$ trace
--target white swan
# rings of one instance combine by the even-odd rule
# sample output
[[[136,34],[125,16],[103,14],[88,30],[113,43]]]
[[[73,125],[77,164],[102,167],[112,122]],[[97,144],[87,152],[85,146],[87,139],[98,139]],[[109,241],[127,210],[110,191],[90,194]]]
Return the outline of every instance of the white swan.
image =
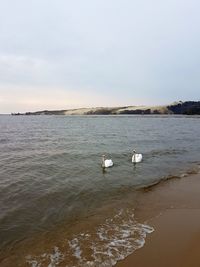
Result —
[[[104,154],[103,156],[102,154],[102,168],[106,168],[111,167],[113,166],[113,162],[112,159],[106,159]]]
[[[142,154],[137,154],[135,150],[134,149],[132,159],[132,163],[137,163],[142,161]]]

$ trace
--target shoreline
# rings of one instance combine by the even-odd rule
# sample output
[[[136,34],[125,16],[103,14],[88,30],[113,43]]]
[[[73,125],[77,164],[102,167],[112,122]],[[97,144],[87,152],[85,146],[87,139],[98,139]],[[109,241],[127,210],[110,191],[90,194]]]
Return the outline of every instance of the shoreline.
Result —
[[[19,113],[20,112],[10,114],[15,116],[22,115],[113,115],[138,114],[143,115],[147,114],[149,115],[158,114],[162,115],[163,114],[172,114],[195,115],[200,115],[200,101],[184,101],[186,102],[178,101],[180,102],[175,102],[168,105],[154,105],[156,106],[149,105],[151,106],[141,105],[137,106],[131,105],[126,106],[108,107],[88,107],[71,109],[53,110],[44,110],[31,112]]]
[[[115,267],[161,267],[169,266],[176,267],[199,267],[200,258],[199,254],[200,232],[200,173],[196,169],[196,172],[189,172],[186,176],[172,179],[164,180],[159,183],[137,191],[136,198],[129,197],[125,199],[125,203],[121,207],[127,207],[127,204],[137,199],[137,204],[134,209],[134,219],[141,224],[145,224],[154,229],[154,231],[146,236],[144,246],[135,250],[135,251],[123,260],[116,263]],[[66,239],[62,237],[68,235],[64,228],[61,232],[57,231],[55,236],[58,242],[54,242],[54,235],[49,237],[41,236],[41,240],[34,237],[14,250],[8,251],[8,255],[1,259],[0,265],[5,267],[18,266],[33,266],[24,261],[28,255],[33,255],[33,259],[29,262],[41,264],[35,260],[40,260],[41,252],[44,251],[48,256],[55,244],[62,250],[66,252]],[[102,219],[100,214],[90,221],[86,220],[80,224],[84,228],[80,228],[79,222],[73,232],[80,232],[80,229],[84,230],[88,223],[98,225]],[[64,260],[59,262],[58,266],[67,266],[69,258],[65,256]],[[41,266],[49,266],[49,259],[47,258],[42,264]],[[84,246],[87,251],[88,245],[85,243]],[[109,207],[108,211],[112,211],[112,204],[110,209]],[[37,242],[37,247],[34,246]],[[111,215],[111,213],[106,214]]]
[[[145,267],[149,266],[156,267],[164,266],[181,267],[195,267],[199,266],[200,260],[200,195],[200,173],[187,176],[180,179],[170,180],[163,184],[158,185],[150,189],[141,201],[139,200],[140,204],[136,212],[137,216],[141,220],[145,221],[154,228],[154,232],[146,237],[145,244],[142,248],[138,249],[126,258],[115,265],[117,267]]]

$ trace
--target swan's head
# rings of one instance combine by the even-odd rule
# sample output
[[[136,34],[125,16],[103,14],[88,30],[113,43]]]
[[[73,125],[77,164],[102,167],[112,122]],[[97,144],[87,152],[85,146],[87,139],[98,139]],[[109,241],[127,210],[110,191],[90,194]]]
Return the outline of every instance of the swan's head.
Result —
[[[134,155],[136,152],[136,150],[133,150]]]

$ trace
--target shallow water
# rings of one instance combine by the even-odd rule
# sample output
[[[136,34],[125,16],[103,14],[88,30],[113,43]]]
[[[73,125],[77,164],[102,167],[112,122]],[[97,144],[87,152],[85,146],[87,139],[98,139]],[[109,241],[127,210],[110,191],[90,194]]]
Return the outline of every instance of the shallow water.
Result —
[[[23,260],[30,266],[79,266],[112,266],[117,259],[122,258],[142,245],[147,233],[152,231],[151,227],[142,224],[135,219],[133,210],[137,205],[137,189],[148,186],[166,178],[182,175],[199,164],[200,138],[200,122],[199,117],[169,116],[27,116],[0,116],[0,240],[1,258],[9,257],[8,250],[15,254],[16,247],[26,247],[25,256],[12,266],[23,266]],[[114,167],[103,172],[101,168],[101,157],[103,153],[114,160]],[[134,166],[131,162],[131,158],[133,149],[143,153],[143,162]],[[28,248],[26,244],[34,236],[34,240]],[[36,242],[44,244],[35,249]],[[100,243],[104,251],[98,251]],[[88,247],[88,251],[83,252],[83,247]],[[127,200],[131,197],[131,204]],[[120,243],[123,238],[125,243]],[[47,251],[52,248],[52,253]],[[105,240],[102,241],[103,233]],[[49,238],[48,242],[43,241]]]

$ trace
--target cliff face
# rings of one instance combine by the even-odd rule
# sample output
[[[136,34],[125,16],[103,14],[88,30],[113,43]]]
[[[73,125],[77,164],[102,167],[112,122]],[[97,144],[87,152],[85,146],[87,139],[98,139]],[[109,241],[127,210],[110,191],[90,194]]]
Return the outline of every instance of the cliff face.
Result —
[[[184,102],[180,101],[167,106],[149,106],[151,107],[143,106],[134,106],[120,107],[106,108],[108,107],[90,108],[75,109],[67,110],[63,110],[47,111],[49,110],[33,112],[19,113],[15,113],[11,115],[113,115],[134,114],[139,114],[143,115],[148,114],[173,114],[194,115],[200,115],[200,101],[188,101]]]

